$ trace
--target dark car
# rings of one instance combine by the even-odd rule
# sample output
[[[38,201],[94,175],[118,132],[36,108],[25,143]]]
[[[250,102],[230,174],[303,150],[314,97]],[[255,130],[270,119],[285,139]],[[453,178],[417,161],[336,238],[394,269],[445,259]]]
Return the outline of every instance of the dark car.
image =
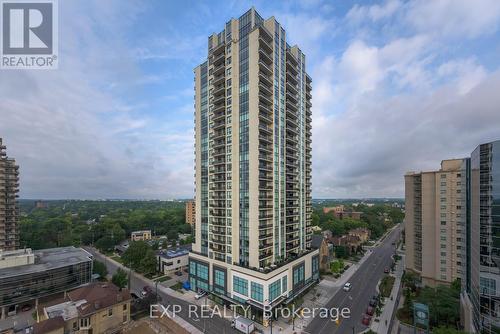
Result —
[[[27,304],[26,304],[22,306],[21,309],[22,312],[26,312],[31,310],[31,305]]]
[[[373,316],[375,309],[374,307],[370,306],[368,306],[366,310],[366,314],[370,316]]]
[[[362,324],[366,326],[369,326],[371,321],[371,316],[370,316],[366,314],[364,314],[362,320]]]
[[[389,269],[387,266],[384,270],[384,273],[388,274],[389,273]]]
[[[369,305],[372,307],[376,307],[378,303],[378,298],[376,298],[375,296],[371,298],[369,302]]]
[[[177,271],[176,273],[175,271],[175,275],[180,276],[184,275],[183,274],[181,271]]]

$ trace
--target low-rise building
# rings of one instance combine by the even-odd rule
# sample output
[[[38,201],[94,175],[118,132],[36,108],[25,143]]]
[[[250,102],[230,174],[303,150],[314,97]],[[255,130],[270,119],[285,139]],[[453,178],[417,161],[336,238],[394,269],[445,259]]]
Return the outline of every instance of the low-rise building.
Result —
[[[131,240],[134,241],[143,241],[150,240],[152,239],[152,235],[151,230],[143,230],[139,231],[135,231],[131,232]]]
[[[355,253],[357,250],[362,244],[362,243],[361,239],[357,236],[345,235],[341,235],[343,236],[336,236],[332,237],[329,241],[336,247],[340,246],[345,247],[348,253],[351,254]]]
[[[43,297],[70,290],[91,282],[92,270],[92,255],[81,248],[65,247],[32,251],[27,249],[11,252],[0,261],[0,282],[0,306],[2,320],[7,315],[15,314],[19,305]]]
[[[116,333],[120,332],[124,325],[130,321],[130,303],[131,297],[128,289],[120,289],[116,286],[110,283],[93,283],[69,292],[64,298],[46,305],[40,305],[37,310],[37,316],[41,321],[34,325],[35,334],[38,334],[37,330],[46,333],[103,334],[112,333]]]
[[[348,232],[348,235],[353,236],[358,236],[362,243],[367,242],[370,238],[371,233],[369,229],[365,228],[355,228],[357,229],[353,229]]]
[[[311,247],[314,249],[319,249],[319,264],[320,270],[324,272],[329,271],[330,267],[330,263],[332,259],[333,255],[333,245],[328,243],[326,239],[325,239],[323,235],[319,234],[319,235],[312,235]]]
[[[160,250],[157,253],[158,271],[165,274],[168,274],[185,269],[187,268],[189,261],[189,252],[191,249],[191,245],[187,246],[188,245],[174,249]]]

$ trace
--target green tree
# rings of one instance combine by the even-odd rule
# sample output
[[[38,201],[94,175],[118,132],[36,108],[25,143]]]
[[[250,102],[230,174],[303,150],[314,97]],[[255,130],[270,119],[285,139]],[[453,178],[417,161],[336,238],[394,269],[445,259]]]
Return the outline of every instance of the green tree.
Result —
[[[336,246],[335,249],[335,254],[337,258],[346,258],[348,257],[348,253],[346,247],[344,246]]]
[[[130,243],[128,248],[122,256],[123,263],[126,265],[130,265],[132,269],[144,273],[154,273],[156,266],[156,259],[153,251],[148,244],[144,241],[136,241]]]
[[[114,275],[112,277],[112,283],[114,284],[121,289],[125,288],[128,284],[128,276],[126,272],[123,269],[119,268],[118,268]]]
[[[107,269],[104,263],[100,262],[101,261],[94,260],[93,263],[93,273],[98,274],[101,278],[105,279],[108,273]]]
[[[432,333],[435,334],[467,334],[467,332],[466,332],[449,327],[447,327],[439,326],[441,327],[433,328]]]
[[[144,274],[148,276],[151,276],[156,273],[157,265],[157,260],[155,254],[153,250],[148,250],[140,262],[140,271]]]

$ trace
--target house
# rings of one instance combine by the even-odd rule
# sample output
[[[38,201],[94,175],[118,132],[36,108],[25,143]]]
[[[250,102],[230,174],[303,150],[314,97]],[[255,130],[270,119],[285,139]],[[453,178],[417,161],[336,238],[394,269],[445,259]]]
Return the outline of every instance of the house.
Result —
[[[151,230],[142,230],[140,231],[135,231],[131,232],[131,240],[134,241],[142,241],[151,240],[152,236]]]
[[[114,249],[117,254],[121,256],[127,250],[129,246],[129,241],[127,240],[125,240],[120,243],[120,244],[115,246]]]
[[[165,274],[168,274],[185,269],[188,265],[188,261],[189,253],[191,249],[191,244],[187,244],[174,249],[160,250],[157,253],[158,271]]]
[[[93,283],[69,292],[65,296],[46,305],[39,305],[37,309],[37,316],[40,321],[34,325],[34,334],[42,333],[61,334],[65,333],[84,334],[103,334],[120,332],[123,327],[130,321],[130,303],[131,297],[128,289],[120,289],[116,286],[110,283]]]
[[[330,263],[332,258],[333,250],[333,245],[329,244],[322,234],[316,234],[312,236],[311,247],[313,249],[319,249],[319,261],[320,271],[326,272],[330,270]]]
[[[355,253],[358,248],[362,245],[361,239],[357,236],[345,235],[341,235],[343,236],[335,236],[331,238],[330,237],[330,242],[336,247],[342,246],[345,247],[349,254],[351,254]]]
[[[370,238],[371,232],[366,228],[355,228],[357,229],[353,229],[348,232],[348,235],[353,236],[358,236],[362,243],[363,243],[367,242]]]

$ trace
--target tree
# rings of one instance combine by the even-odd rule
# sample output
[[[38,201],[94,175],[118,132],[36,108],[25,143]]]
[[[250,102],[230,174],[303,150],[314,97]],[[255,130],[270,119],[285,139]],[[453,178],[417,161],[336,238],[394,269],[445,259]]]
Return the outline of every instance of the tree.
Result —
[[[345,246],[336,246],[335,249],[335,254],[337,258],[347,258],[348,254],[347,250]]]
[[[156,272],[157,262],[156,257],[154,252],[148,244],[144,241],[137,241],[130,243],[128,248],[122,256],[122,260],[125,265],[130,265],[132,269],[147,275],[151,275]]]
[[[125,288],[128,284],[128,276],[126,272],[123,269],[119,268],[118,268],[116,272],[112,277],[112,283],[114,284],[121,289]]]
[[[101,261],[94,260],[93,263],[93,273],[98,274],[101,278],[105,279],[108,273],[107,269],[104,263],[100,262]]]
[[[148,250],[146,254],[144,256],[140,263],[140,271],[147,276],[151,276],[156,273],[157,265],[157,260],[155,254],[153,250]]]

